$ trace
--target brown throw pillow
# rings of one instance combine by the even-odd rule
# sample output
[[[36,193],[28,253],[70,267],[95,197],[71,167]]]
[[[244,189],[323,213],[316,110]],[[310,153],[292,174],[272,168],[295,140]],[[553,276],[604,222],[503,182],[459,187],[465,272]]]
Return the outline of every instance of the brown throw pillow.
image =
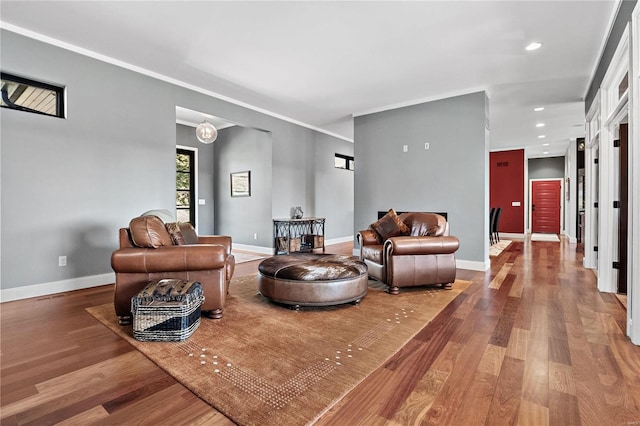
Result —
[[[382,242],[388,238],[403,235],[408,235],[410,231],[406,224],[399,219],[396,213],[393,209],[390,209],[388,213],[376,222],[371,224],[371,228],[376,231]]]
[[[180,222],[178,224],[186,245],[198,244],[198,238],[194,228],[190,223],[186,222]]]
[[[166,229],[164,224],[161,219],[155,216],[141,216],[131,220],[129,225],[132,241],[137,247],[156,248],[163,246],[171,246],[173,243],[169,234]]]
[[[171,238],[174,245],[184,245],[186,244],[183,236],[179,226],[177,223],[173,222],[174,223],[166,223],[165,226],[170,235]]]

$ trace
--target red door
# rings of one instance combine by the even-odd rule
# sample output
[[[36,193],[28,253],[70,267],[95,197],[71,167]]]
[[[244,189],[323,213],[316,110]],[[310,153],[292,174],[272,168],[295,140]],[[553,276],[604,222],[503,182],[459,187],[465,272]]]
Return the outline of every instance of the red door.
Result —
[[[532,233],[543,233],[560,234],[560,217],[561,187],[559,179],[550,181],[532,181]]]

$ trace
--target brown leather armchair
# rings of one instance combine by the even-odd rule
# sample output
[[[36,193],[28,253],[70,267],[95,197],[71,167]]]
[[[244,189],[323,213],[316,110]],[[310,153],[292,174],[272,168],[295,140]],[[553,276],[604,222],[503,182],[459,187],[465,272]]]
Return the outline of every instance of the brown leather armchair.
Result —
[[[445,289],[450,289],[455,279],[456,274],[455,253],[459,247],[459,239],[449,235],[449,224],[443,216],[431,213],[414,213],[402,213],[397,217],[406,227],[403,231],[393,232],[394,236],[383,238],[376,230],[375,224],[369,229],[361,231],[357,235],[357,240],[360,246],[360,258],[367,264],[370,277],[389,285],[388,293],[399,294],[399,288],[435,284],[441,284]]]
[[[128,228],[121,228],[119,232],[120,248],[112,254],[111,265],[116,274],[114,297],[115,310],[122,325],[131,324],[131,298],[146,286],[149,281],[167,278],[173,278],[201,282],[205,298],[201,310],[206,317],[217,319],[222,317],[223,309],[231,278],[235,268],[235,260],[231,252],[231,236],[197,236],[191,224],[168,224],[173,227],[170,234],[162,220],[155,216],[142,216],[132,220]]]

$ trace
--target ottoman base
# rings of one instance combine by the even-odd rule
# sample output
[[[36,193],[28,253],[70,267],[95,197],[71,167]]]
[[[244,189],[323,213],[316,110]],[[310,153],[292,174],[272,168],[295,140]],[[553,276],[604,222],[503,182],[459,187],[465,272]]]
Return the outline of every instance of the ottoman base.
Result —
[[[366,294],[368,287],[368,276],[365,264],[346,256],[315,254],[277,256],[263,261],[259,266],[258,285],[260,293],[266,298],[273,302],[288,306],[292,309],[298,310],[302,306],[329,306],[350,303],[359,304]]]

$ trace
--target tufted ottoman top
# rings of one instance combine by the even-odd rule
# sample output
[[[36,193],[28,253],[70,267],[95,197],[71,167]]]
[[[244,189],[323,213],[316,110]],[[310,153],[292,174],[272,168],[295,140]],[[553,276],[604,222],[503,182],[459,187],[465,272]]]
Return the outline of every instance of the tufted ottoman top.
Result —
[[[327,281],[345,279],[357,277],[367,273],[367,267],[364,262],[352,257],[341,255],[302,253],[301,254],[281,255],[272,257],[261,262],[259,266],[259,272],[264,275],[270,277],[287,280],[304,281]]]

